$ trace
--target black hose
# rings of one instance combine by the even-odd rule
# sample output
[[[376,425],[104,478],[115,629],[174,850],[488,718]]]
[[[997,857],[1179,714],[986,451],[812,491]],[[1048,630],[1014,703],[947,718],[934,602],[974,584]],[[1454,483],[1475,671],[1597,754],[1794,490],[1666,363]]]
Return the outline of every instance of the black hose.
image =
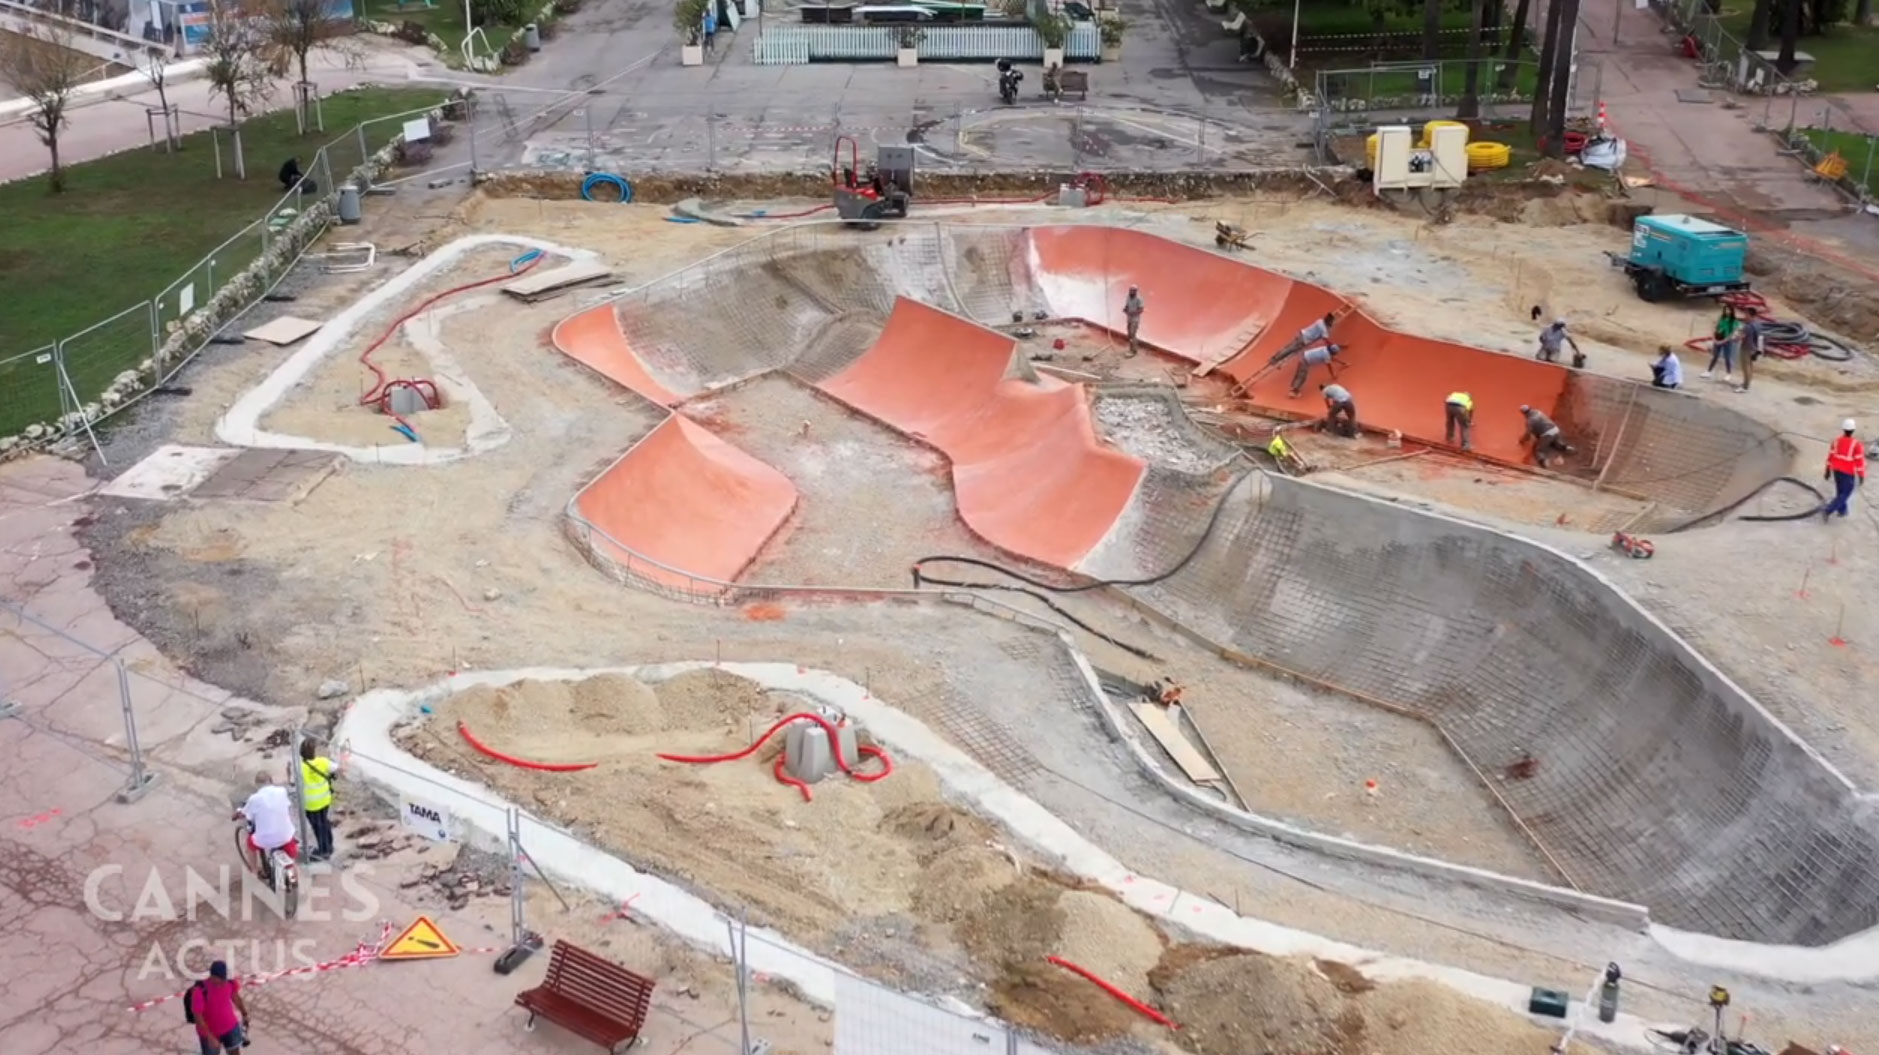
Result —
[[[986,569],[1009,577],[1036,588],[1061,594],[1080,593],[1104,587],[1144,586],[1157,584],[1176,575],[1195,559],[1212,535],[1229,500],[1245,480],[1261,474],[1249,470],[1230,485],[1215,504],[1204,531],[1194,546],[1168,569],[1150,577],[1138,579],[1101,579],[1074,586],[1061,586],[1033,578],[1013,569],[972,557],[937,555],[919,558],[912,564],[915,586],[924,580],[946,585],[955,585],[925,576],[921,565],[928,563],[957,563]]]
[[[1022,594],[1040,602],[1060,617],[1095,637],[1135,656],[1159,663],[1161,658],[1153,653],[1118,639],[1092,626],[1066,610],[1043,594],[1023,587],[1001,584],[942,579],[924,576],[916,565],[913,572],[916,589],[923,584],[982,590],[1000,590]],[[984,565],[999,570],[993,565]]]
[[[1826,502],[1825,496],[1811,483],[1794,477],[1784,476],[1769,480],[1742,497],[1727,505],[1666,529],[1666,534],[1674,534],[1727,515],[1777,484],[1786,483],[1805,489],[1815,498],[1815,506],[1803,512],[1774,515],[1748,515],[1736,518],[1743,521],[1760,522],[1784,522],[1801,520],[1817,514]]]

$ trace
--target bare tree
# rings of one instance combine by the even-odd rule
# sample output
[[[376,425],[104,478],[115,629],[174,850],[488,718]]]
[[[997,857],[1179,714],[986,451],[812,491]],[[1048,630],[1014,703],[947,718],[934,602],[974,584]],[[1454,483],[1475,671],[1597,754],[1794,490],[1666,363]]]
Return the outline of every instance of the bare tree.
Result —
[[[343,55],[349,66],[357,59],[357,51],[351,39],[352,26],[348,20],[332,17],[330,0],[267,0],[262,18],[272,59],[277,66],[285,67],[291,62],[297,70],[298,78],[294,92],[297,123],[303,135],[315,124],[312,112],[313,87],[309,79],[309,56],[316,50]]]
[[[158,95],[163,118],[164,148],[167,153],[180,150],[180,130],[175,109],[167,100],[167,83],[168,69],[164,55],[150,54],[146,56],[147,64],[140,70]]]
[[[260,12],[253,3],[242,0],[210,0],[206,36],[197,48],[212,95],[220,95],[227,106],[230,129],[234,140],[235,170],[238,178],[245,178],[245,167],[239,140],[239,119],[272,93],[274,78],[283,70],[274,63],[263,24],[254,17]]]
[[[95,64],[88,56],[73,47],[72,30],[53,19],[23,22],[13,31],[0,34],[0,82],[4,82],[36,106],[27,116],[27,121],[50,154],[49,189],[54,193],[63,192],[65,184],[59,149],[59,139],[68,122],[67,114],[75,89],[83,83]],[[47,10],[54,15],[66,16],[70,14],[64,4],[56,4]]]

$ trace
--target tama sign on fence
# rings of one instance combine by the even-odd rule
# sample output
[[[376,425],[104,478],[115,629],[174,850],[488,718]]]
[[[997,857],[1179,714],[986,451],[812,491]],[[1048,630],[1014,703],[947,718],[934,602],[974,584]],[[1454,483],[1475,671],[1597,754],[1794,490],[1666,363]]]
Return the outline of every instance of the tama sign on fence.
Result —
[[[401,800],[400,817],[404,827],[433,841],[450,842],[450,816],[447,808],[431,804],[407,797]]]

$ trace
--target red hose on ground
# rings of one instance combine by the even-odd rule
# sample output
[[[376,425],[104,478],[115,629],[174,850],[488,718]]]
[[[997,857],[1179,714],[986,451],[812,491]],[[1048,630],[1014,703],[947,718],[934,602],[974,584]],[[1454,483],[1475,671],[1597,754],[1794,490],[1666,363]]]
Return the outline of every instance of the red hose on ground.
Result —
[[[861,746],[858,754],[879,759],[883,768],[877,773],[859,773],[842,754],[837,726],[817,714],[800,712],[781,718],[752,744],[739,751],[721,755],[693,756],[659,753],[655,757],[668,761],[689,764],[708,764],[740,760],[754,754],[776,733],[792,722],[803,719],[814,721],[822,727],[828,737],[832,753],[839,768],[852,779],[864,782],[874,782],[885,778],[893,772],[893,762],[883,750],[872,746]],[[806,802],[813,798],[806,784],[787,775],[783,770],[783,757],[779,754],[774,770],[779,781],[796,787]]]
[[[435,410],[439,402],[434,382],[428,379],[388,379],[382,369],[370,358],[403,324],[422,313],[437,302],[459,293],[511,279],[528,271],[545,259],[545,255],[539,254],[520,268],[499,275],[458,286],[433,295],[399,317],[361,353],[359,360],[375,377],[374,387],[360,398],[359,406],[381,405],[386,413],[409,430],[409,424],[401,416],[390,413],[389,394],[393,388],[407,387],[417,391],[429,407]]]
[[[475,737],[463,722],[459,721],[458,730],[463,739],[476,751],[486,756],[521,768],[549,772],[574,772],[594,768],[598,763],[546,763],[517,758],[492,749]]]
[[[1179,1028],[1167,1017],[1081,965],[1054,955],[1047,957],[1048,962],[1077,974],[1100,987],[1113,997],[1154,1022],[1171,1029]]]

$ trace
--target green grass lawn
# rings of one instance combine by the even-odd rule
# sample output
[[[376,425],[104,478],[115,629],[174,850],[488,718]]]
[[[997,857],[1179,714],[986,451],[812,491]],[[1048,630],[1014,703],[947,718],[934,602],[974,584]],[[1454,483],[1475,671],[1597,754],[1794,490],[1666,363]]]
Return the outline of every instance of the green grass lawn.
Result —
[[[438,89],[376,88],[338,94],[322,100],[326,132],[299,137],[291,111],[257,117],[242,126],[248,180],[217,179],[209,132],[188,136],[176,155],[140,149],[66,168],[66,192],[53,196],[42,177],[0,186],[0,288],[5,290],[6,309],[0,312],[0,361],[14,360],[10,367],[0,366],[0,436],[58,412],[57,392],[44,365],[13,358],[71,335],[158,294],[211,251],[267,212],[283,195],[275,174],[285,157],[296,156],[310,173],[315,152],[337,138],[348,144],[334,152],[342,165],[357,164],[358,149],[352,128],[363,121],[433,105],[443,98]],[[70,360],[80,399],[91,400],[113,377],[151,355],[148,318],[135,316],[79,342]],[[217,283],[247,264],[261,249],[259,237],[243,240],[216,261]],[[369,148],[379,149],[402,129],[395,120],[368,127]],[[206,288],[197,289],[197,303],[206,300]],[[163,317],[174,318],[173,303]]]
[[[1863,178],[1870,192],[1879,197],[1879,137],[1850,132],[1824,130],[1808,128],[1799,130],[1806,139],[1823,152],[1838,151],[1848,164],[1848,175],[1856,184]]]
[[[364,0],[363,11],[367,19],[396,25],[408,21],[416,23],[441,39],[446,46],[444,58],[453,65],[461,65],[461,45],[468,31],[463,0],[433,0],[431,7],[417,2],[401,4],[396,0]],[[516,27],[510,26],[483,26],[485,44],[478,43],[479,54],[494,54]]]
[[[1879,84],[1879,27],[1863,27],[1843,24],[1831,27],[1825,35],[1799,37],[1796,50],[1814,56],[1814,66],[1802,75],[1816,79],[1822,92],[1873,92]],[[1740,10],[1725,8],[1722,27],[1739,41],[1746,41],[1752,11],[1746,2]],[[1779,39],[1777,34],[1771,38],[1770,49],[1779,49]]]

